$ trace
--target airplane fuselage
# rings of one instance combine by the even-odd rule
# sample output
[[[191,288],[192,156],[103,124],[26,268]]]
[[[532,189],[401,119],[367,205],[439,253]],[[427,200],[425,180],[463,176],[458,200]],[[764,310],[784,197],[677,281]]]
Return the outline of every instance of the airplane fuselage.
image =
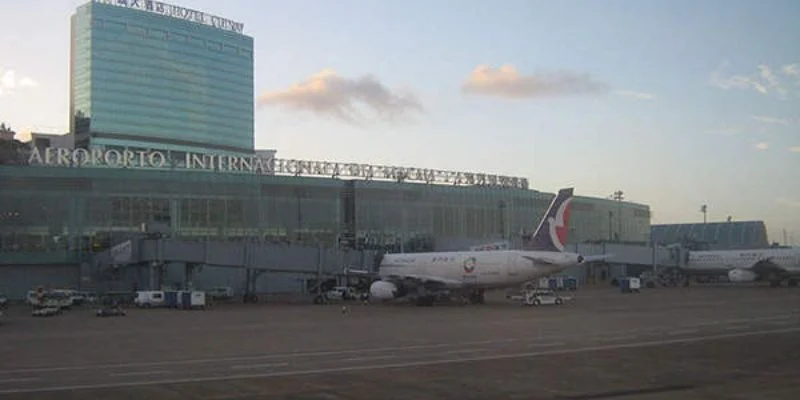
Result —
[[[496,289],[517,286],[539,278],[557,273],[568,267],[579,263],[577,254],[533,251],[500,250],[496,251],[479,251],[424,253],[386,254],[378,271],[381,278],[396,277],[434,277],[449,289]],[[537,263],[525,257],[548,260],[548,263]]]
[[[563,252],[567,237],[567,228],[573,191],[572,187],[560,190],[554,198],[536,230],[529,240],[529,247],[537,251],[511,250],[418,253],[385,255],[378,270],[379,279],[370,285],[370,299],[381,301],[413,296],[420,306],[430,305],[442,294],[451,295],[455,290],[463,297],[469,291],[469,302],[480,304],[484,302],[484,291],[518,286],[538,278],[559,272],[570,266],[581,264],[586,258],[577,254]]]
[[[713,251],[706,251],[690,252],[688,260],[684,268],[686,272],[700,274],[718,274],[723,275],[729,271],[735,269],[746,269],[751,267],[760,261],[765,260],[769,260],[773,264],[790,272],[794,272],[800,274],[800,249],[796,248],[792,248],[786,249],[777,249],[741,250]]]

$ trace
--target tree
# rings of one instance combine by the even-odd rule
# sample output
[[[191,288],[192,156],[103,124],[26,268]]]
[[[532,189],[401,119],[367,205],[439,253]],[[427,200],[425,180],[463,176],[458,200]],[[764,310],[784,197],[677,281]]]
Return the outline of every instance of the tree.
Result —
[[[26,154],[26,150],[29,148],[27,144],[15,139],[9,140],[0,140],[0,164],[23,164],[27,161]],[[15,133],[12,128],[4,123],[0,123],[0,136],[4,137],[8,135],[13,138]]]

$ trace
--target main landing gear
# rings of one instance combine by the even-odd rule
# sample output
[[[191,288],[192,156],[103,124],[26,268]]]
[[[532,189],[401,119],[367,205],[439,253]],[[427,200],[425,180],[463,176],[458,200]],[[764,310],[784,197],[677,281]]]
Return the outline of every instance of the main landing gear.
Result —
[[[428,307],[432,306],[435,300],[435,296],[430,295],[427,295],[423,296],[418,296],[416,299],[416,305],[420,307]]]
[[[469,298],[470,303],[473,304],[485,304],[485,302],[484,289],[477,289],[472,292]]]
[[[460,297],[467,301],[471,304],[485,304],[484,289],[476,289],[471,292],[468,297]],[[437,298],[436,295],[432,295],[425,293],[417,296],[415,302],[417,306],[424,307],[428,307],[432,306]]]
[[[790,287],[797,287],[799,282],[799,280],[795,278],[788,278],[790,279],[786,279],[787,286]],[[771,279],[770,282],[770,287],[773,288],[780,287],[782,283],[782,280],[778,279]]]

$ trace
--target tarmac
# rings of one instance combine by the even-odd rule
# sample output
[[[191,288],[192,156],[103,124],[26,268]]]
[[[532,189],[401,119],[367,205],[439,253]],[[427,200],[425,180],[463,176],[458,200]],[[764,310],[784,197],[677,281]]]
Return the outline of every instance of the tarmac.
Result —
[[[753,399],[800,399],[800,290],[791,288],[695,286],[687,288],[644,289],[640,294],[623,294],[611,289],[582,289],[573,293],[575,300],[562,306],[525,307],[502,299],[502,293],[492,295],[486,305],[439,305],[432,307],[352,303],[344,315],[340,305],[225,305],[202,311],[129,309],[126,317],[97,318],[91,308],[70,310],[59,316],[35,319],[24,306],[11,308],[0,326],[0,399],[424,399]]]

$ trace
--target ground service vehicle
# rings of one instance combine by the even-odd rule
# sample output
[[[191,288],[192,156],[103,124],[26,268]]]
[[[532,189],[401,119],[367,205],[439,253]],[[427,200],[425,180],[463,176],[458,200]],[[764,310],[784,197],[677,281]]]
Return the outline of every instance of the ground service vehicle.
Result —
[[[530,306],[551,305],[563,305],[565,302],[574,299],[570,296],[562,296],[553,291],[540,291],[530,291],[525,294],[525,304]]]

